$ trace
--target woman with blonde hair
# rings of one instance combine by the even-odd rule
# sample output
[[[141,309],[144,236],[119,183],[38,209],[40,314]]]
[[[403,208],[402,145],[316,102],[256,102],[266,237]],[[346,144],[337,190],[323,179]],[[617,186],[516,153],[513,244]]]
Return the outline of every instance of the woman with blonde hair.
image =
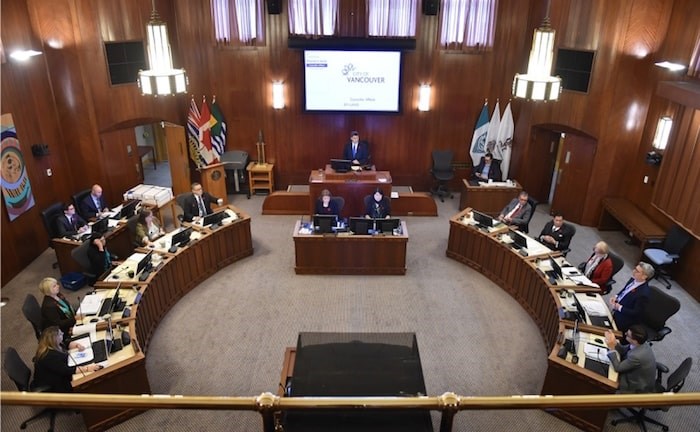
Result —
[[[51,277],[45,277],[39,284],[39,290],[44,296],[41,307],[42,323],[42,329],[52,326],[57,326],[67,335],[72,327],[76,324],[76,319],[81,317],[76,315],[75,311],[70,303],[60,291],[60,286],[57,280]]]
[[[71,384],[72,377],[76,372],[83,373],[93,372],[103,368],[101,365],[93,364],[82,366],[68,366],[69,353],[64,349],[63,343],[64,335],[58,326],[50,326],[43,331],[39,341],[34,361],[35,365],[34,380],[32,384],[33,388],[44,386],[48,387],[50,392],[63,393],[73,392]],[[82,351],[85,348],[75,342],[72,342],[67,346],[71,349],[77,349]]]

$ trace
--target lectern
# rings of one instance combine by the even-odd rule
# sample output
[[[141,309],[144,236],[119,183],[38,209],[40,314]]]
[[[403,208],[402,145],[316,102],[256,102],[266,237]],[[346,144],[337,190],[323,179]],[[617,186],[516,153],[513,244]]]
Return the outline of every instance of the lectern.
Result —
[[[225,170],[224,171],[225,165],[221,163],[218,163],[199,168],[201,175],[201,183],[204,190],[214,196],[226,200],[227,193],[226,193]]]

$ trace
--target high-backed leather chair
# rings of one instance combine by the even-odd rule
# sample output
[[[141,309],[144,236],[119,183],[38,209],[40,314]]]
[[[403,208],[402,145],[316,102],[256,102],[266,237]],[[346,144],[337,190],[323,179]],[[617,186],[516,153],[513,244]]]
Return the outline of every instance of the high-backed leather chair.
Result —
[[[26,319],[29,321],[33,328],[38,341],[41,336],[43,330],[42,325],[42,317],[41,308],[35,296],[31,294],[27,294],[24,302],[22,308],[22,312]]]
[[[444,198],[448,196],[452,199],[453,195],[450,191],[448,185],[449,181],[454,178],[454,167],[452,166],[453,156],[453,150],[433,150],[432,155],[433,165],[430,171],[436,181],[436,186],[430,190],[431,195],[436,195],[440,198],[441,202],[444,202]]]
[[[42,211],[41,214],[42,221],[48,235],[48,246],[53,248],[52,239],[59,237],[57,225],[57,218],[63,215],[63,203],[57,202],[52,204]],[[57,267],[58,263],[56,262],[52,264],[53,269]]]
[[[612,262],[612,273],[610,278],[603,287],[601,287],[603,294],[607,294],[611,291],[613,286],[616,282],[613,277],[624,267],[624,261],[621,257],[609,251],[608,255]]]
[[[647,305],[644,309],[642,316],[642,324],[645,328],[647,332],[647,339],[650,343],[663,340],[665,336],[672,332],[672,329],[666,326],[666,321],[680,310],[680,301],[656,286],[650,285],[649,297]]]
[[[529,224],[535,213],[536,209],[539,204],[539,202],[531,196],[528,196],[528,204],[529,204],[531,208],[531,213],[525,225],[519,226],[519,229],[526,234],[529,233]]]
[[[86,278],[88,285],[93,286],[97,279],[100,275],[94,273],[91,267],[90,259],[89,258],[87,252],[91,242],[91,240],[86,240],[79,246],[75,248],[71,251],[71,255],[76,262],[80,265],[83,270],[83,273]]]
[[[646,248],[643,253],[645,258],[654,268],[656,278],[664,282],[667,289],[671,288],[670,280],[672,279],[671,275],[667,271],[670,266],[678,262],[681,252],[690,240],[690,235],[679,226],[675,225],[668,231],[666,238],[659,248]]]
[[[176,196],[176,203],[182,212],[176,216],[178,220],[181,224],[184,220],[184,212],[185,200],[186,200],[188,196],[192,194],[191,192],[186,192],[180,194]]]
[[[72,200],[75,207],[76,211],[81,217],[87,221],[89,218],[82,212],[81,205],[82,201],[91,193],[91,189],[86,189],[72,195]]]

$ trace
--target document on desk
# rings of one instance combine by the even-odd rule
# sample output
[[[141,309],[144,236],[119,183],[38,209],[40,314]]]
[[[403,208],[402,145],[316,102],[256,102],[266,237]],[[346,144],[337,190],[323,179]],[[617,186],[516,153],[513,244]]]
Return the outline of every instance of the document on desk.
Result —
[[[581,275],[577,276],[568,276],[570,280],[577,284],[578,285],[583,285],[593,287],[599,287],[599,285],[593,282],[585,276],[584,275]]]
[[[105,295],[101,292],[97,292],[90,295],[86,295],[81,302],[79,308],[79,312],[83,315],[95,315],[99,310]]]
[[[600,345],[589,343],[584,344],[584,352],[586,357],[605,363],[609,364],[611,362],[607,356],[607,347]]]
[[[593,316],[608,316],[608,310],[606,306],[602,302],[594,300],[584,300],[578,299],[587,314]]]
[[[81,351],[77,349],[72,349],[68,351],[68,366],[70,367],[82,365],[91,362],[94,358],[94,354],[92,348],[91,340],[86,334],[84,337],[73,340],[83,346],[84,349]]]
[[[90,340],[96,340],[96,329],[97,323],[86,323],[82,324],[73,326],[72,330],[72,334],[76,337],[85,334],[89,336]]]

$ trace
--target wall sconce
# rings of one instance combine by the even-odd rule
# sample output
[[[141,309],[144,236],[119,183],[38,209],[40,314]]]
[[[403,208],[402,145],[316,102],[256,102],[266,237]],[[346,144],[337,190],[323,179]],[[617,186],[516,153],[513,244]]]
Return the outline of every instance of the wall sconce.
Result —
[[[284,94],[284,84],[281,82],[273,82],[272,87],[273,103],[272,105],[274,109],[282,109],[285,107]]]
[[[426,112],[430,110],[430,104],[431,86],[428,84],[421,84],[419,90],[419,95],[418,110]]]
[[[687,67],[686,66],[681,64],[667,61],[661,61],[663,62],[658,62],[654,64],[658,67],[664,68],[672,72],[675,72],[683,70]]]
[[[10,54],[10,58],[17,61],[25,61],[32,57],[42,54],[42,52],[30,49],[26,49],[28,50],[18,50],[14,51]]]
[[[661,150],[665,149],[668,143],[673,122],[671,118],[667,116],[662,116],[658,121],[655,135],[653,140],[652,145],[655,149]]]

